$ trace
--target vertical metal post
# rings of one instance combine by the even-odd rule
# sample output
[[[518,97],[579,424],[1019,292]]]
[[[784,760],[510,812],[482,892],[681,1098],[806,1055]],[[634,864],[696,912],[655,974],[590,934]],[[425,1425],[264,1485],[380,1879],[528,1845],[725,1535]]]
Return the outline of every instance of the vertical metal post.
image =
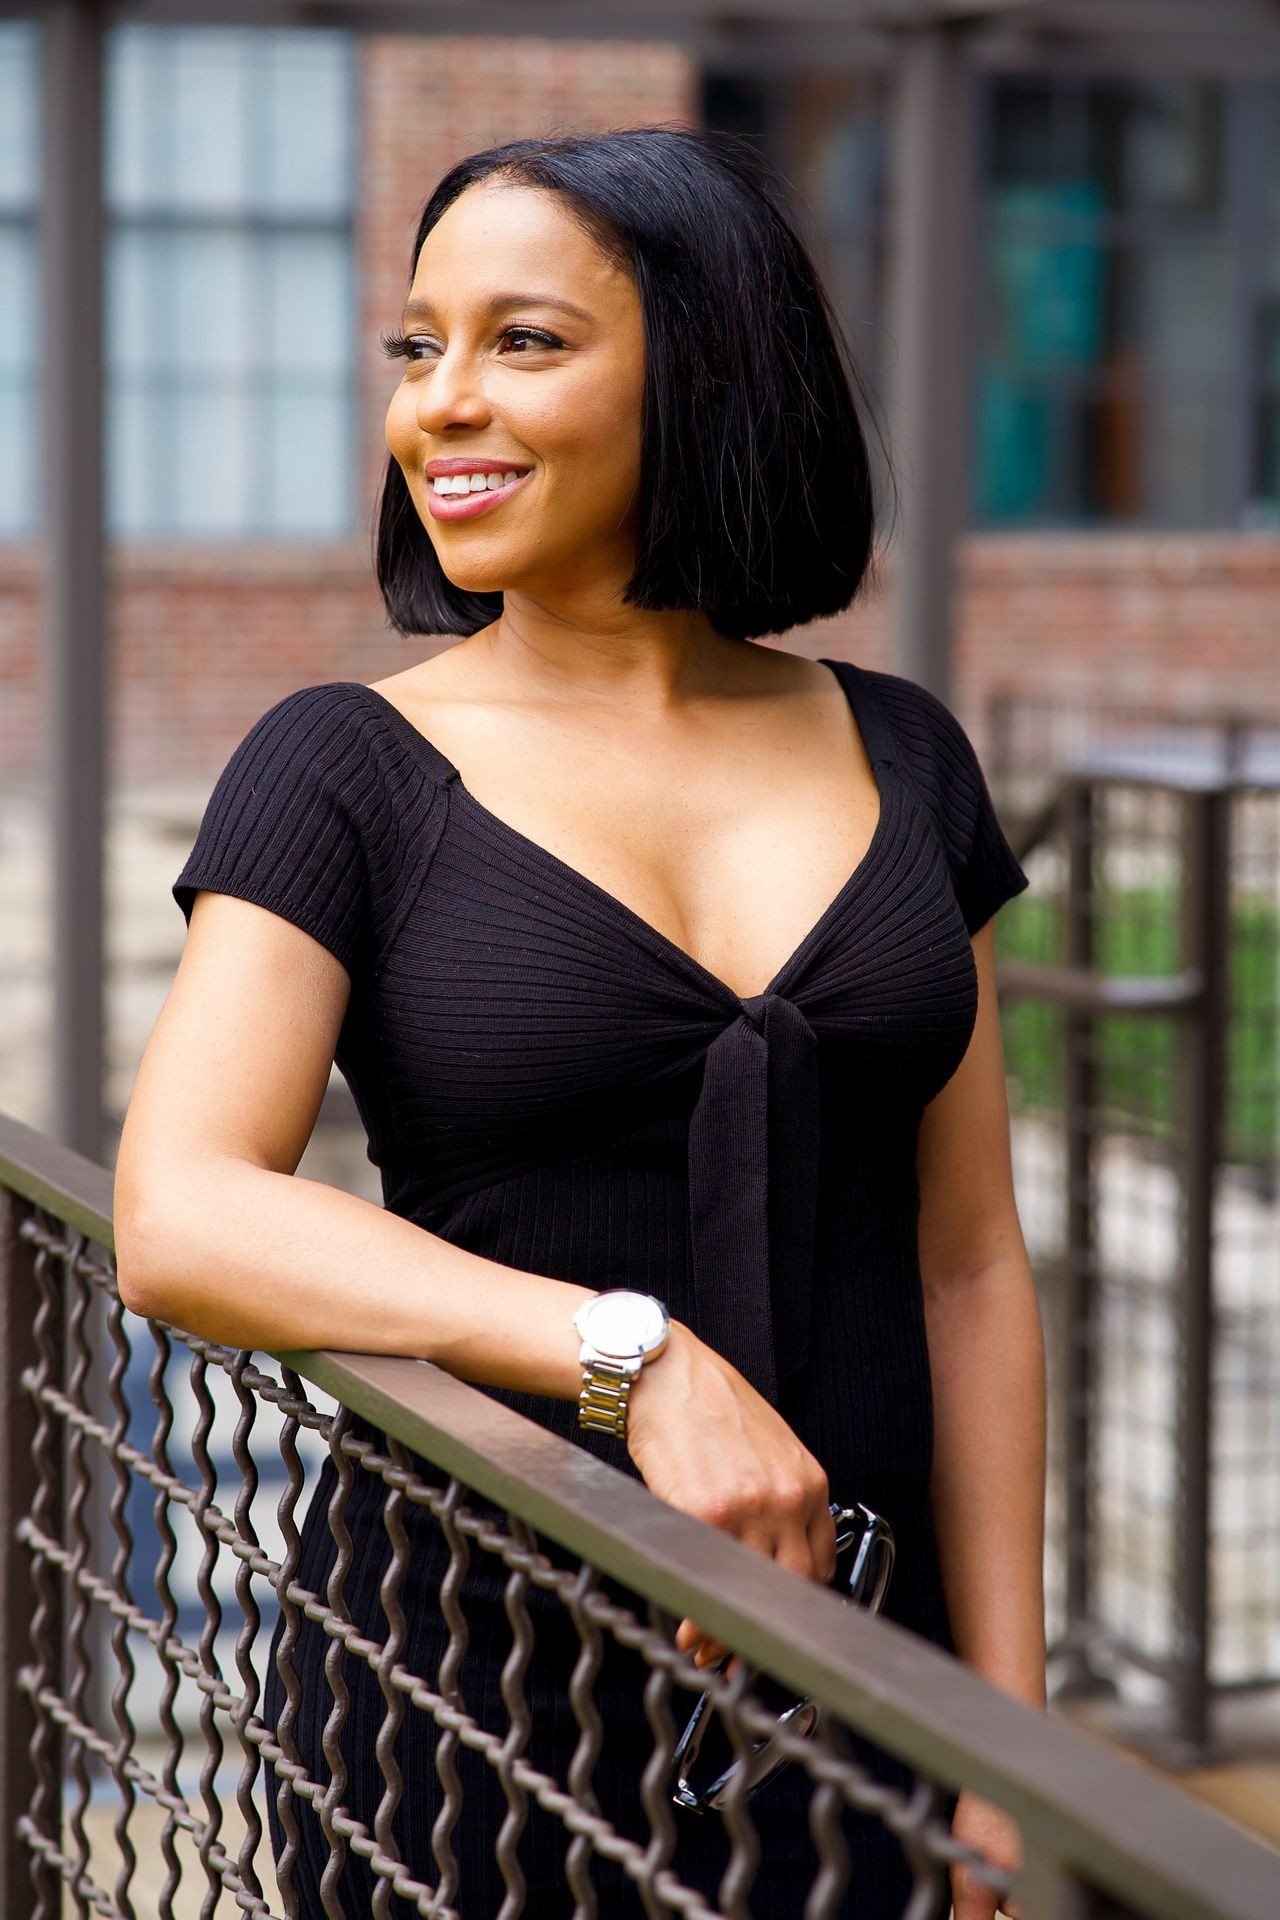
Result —
[[[58,1140],[96,1161],[101,1158],[103,1054],[103,884],[105,625],[104,609],[103,406],[102,8],[92,0],[51,0],[42,11],[44,106],[43,288],[45,600],[49,657],[47,774],[52,820],[52,1036],[51,1131]]]
[[[910,27],[902,32],[896,77],[891,220],[893,370],[889,393],[893,456],[902,493],[903,521],[895,569],[895,666],[945,700],[950,700],[953,548],[967,522],[969,482],[968,378],[973,356],[974,153],[972,87],[965,26],[945,23]]]
[[[1183,938],[1186,964],[1204,982],[1198,1000],[1183,1021],[1179,1080],[1185,1117],[1183,1140],[1183,1256],[1179,1284],[1177,1339],[1178,1402],[1175,1441],[1177,1459],[1173,1735],[1178,1759],[1201,1762],[1210,1752],[1209,1626],[1210,1622],[1208,1571],[1212,1405],[1214,1192],[1222,1151],[1223,1097],[1229,1012],[1230,788],[1187,794],[1188,826]]]
[[[1106,1690],[1110,1684],[1094,1671],[1090,1658],[1090,1640],[1094,1623],[1092,1506],[1094,1490],[1093,1402],[1097,1301],[1097,1236],[1094,1153],[1097,1120],[1096,1023],[1092,1014],[1068,1009],[1064,1016],[1066,1215],[1061,1333],[1065,1471],[1065,1659],[1055,1698],[1064,1698]],[[1063,789],[1063,821],[1067,853],[1066,962],[1087,971],[1095,965],[1095,797],[1087,781],[1076,778]]]
[[[22,1384],[23,1373],[39,1368],[34,1244],[18,1236],[27,1205],[10,1192],[0,1188],[0,1469],[0,1653],[7,1695],[0,1744],[0,1909],[5,1915],[56,1914],[61,1908],[61,1880],[55,1868],[36,1861],[16,1829],[18,1820],[42,1798],[43,1824],[50,1838],[60,1842],[60,1783],[64,1772],[62,1735],[47,1721],[40,1736],[45,1762],[57,1784],[40,1794],[41,1780],[33,1745],[38,1720],[29,1696],[13,1685],[18,1673],[62,1646],[61,1579],[52,1570],[45,1582],[42,1649],[33,1648],[32,1625],[41,1607],[30,1548],[15,1542],[15,1528],[30,1510],[37,1417],[34,1402]],[[60,1519],[62,1508],[62,1435],[60,1430],[44,1461],[52,1496],[46,1503]],[[63,1339],[60,1326],[45,1332],[60,1360]],[[61,1692],[61,1670],[42,1673],[43,1680]]]

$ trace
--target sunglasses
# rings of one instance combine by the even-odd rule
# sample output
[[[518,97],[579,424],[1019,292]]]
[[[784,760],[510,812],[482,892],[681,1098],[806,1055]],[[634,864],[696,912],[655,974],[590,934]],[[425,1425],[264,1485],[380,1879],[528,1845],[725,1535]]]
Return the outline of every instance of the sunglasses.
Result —
[[[672,1799],[676,1805],[697,1812],[720,1810],[740,1770],[746,1773],[742,1797],[751,1798],[789,1762],[774,1734],[755,1739],[742,1759],[736,1756],[721,1716],[713,1712],[709,1693],[699,1699],[676,1746],[671,1769]],[[894,1535],[887,1521],[860,1502],[849,1508],[829,1503],[836,1528],[836,1569],[829,1584],[846,1600],[874,1613],[882,1607],[895,1557]],[[804,1737],[813,1733],[821,1711],[820,1703],[812,1696],[798,1699],[766,1675],[753,1683],[754,1696],[793,1732]],[[719,1672],[733,1656],[727,1651],[711,1670]]]

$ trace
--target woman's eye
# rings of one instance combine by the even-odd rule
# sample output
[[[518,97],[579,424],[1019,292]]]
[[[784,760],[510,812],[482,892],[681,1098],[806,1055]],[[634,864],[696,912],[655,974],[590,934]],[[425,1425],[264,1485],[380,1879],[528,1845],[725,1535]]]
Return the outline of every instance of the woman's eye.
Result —
[[[419,348],[431,349],[437,344],[427,336],[406,336],[398,331],[384,332],[380,335],[380,344],[387,357],[417,361],[422,357]],[[503,340],[515,340],[553,349],[562,347],[564,342],[548,331],[529,327],[509,327],[499,336]],[[518,350],[514,357],[524,357]]]
[[[546,331],[528,327],[512,327],[505,330],[503,338],[508,339],[517,337],[532,340],[534,344],[557,349],[564,344],[559,338]]]

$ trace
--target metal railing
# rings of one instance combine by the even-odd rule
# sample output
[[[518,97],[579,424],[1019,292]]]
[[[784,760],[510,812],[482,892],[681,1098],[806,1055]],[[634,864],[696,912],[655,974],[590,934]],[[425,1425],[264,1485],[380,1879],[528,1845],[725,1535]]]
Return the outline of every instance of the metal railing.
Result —
[[[1280,1682],[1280,1518],[1272,1493],[1280,1477],[1280,825],[1280,723],[1257,716],[1191,720],[1117,709],[1049,710],[1035,700],[998,709],[993,779],[1006,805],[1020,793],[1026,810],[1006,825],[1033,885],[1001,921],[1001,993],[1020,1213],[1041,1287],[1048,1342],[1051,1417],[1050,1615],[1057,1698],[1137,1688],[1161,1716],[1152,1741],[1176,1765],[1215,1754],[1214,1702]]]
[[[752,1801],[730,1793],[722,1821],[724,1875],[701,1889],[682,1880],[669,1770],[680,1723],[700,1692],[709,1692],[734,1754],[773,1731],[808,1780],[813,1861],[806,1920],[857,1910],[859,1858],[846,1839],[855,1816],[894,1837],[904,1860],[902,1920],[947,1914],[949,1866],[961,1857],[1002,1893],[1014,1877],[963,1849],[949,1830],[949,1795],[967,1786],[1009,1810],[1022,1834],[1025,1864],[1013,1883],[1026,1920],[1272,1920],[1280,1897],[1280,1857],[1087,1735],[994,1691],[960,1661],[669,1506],[639,1482],[426,1362],[349,1354],[284,1354],[272,1365],[128,1313],[114,1288],[108,1174],[12,1120],[0,1118],[0,1392],[6,1439],[0,1497],[4,1550],[0,1652],[12,1690],[5,1718],[0,1894],[5,1914],[51,1920],[67,1897],[80,1915],[177,1914],[185,1871],[196,1875],[202,1912],[342,1916],[338,1884],[349,1856],[365,1859],[377,1885],[371,1912],[474,1916],[457,1871],[469,1804],[459,1763],[471,1753],[501,1781],[504,1815],[491,1840],[503,1917],[530,1911],[518,1843],[537,1809],[562,1836],[566,1913],[625,1912],[594,1883],[608,1867],[650,1914],[749,1916],[759,1840]],[[649,1756],[633,1785],[643,1830],[625,1832],[592,1788],[617,1732],[594,1711],[592,1683],[608,1641],[630,1649],[641,1671]],[[502,1677],[506,1725],[484,1726],[468,1710],[462,1683],[469,1579],[487,1556],[499,1574],[511,1632]],[[450,1636],[436,1675],[403,1664],[413,1513],[447,1545],[438,1599]],[[543,1652],[554,1615],[576,1650],[565,1698],[576,1740],[564,1778],[540,1766],[526,1683],[552,1672]],[[415,1716],[432,1723],[441,1816],[432,1824],[432,1868],[399,1857],[406,1785],[398,1757]],[[386,1633],[361,1636],[345,1601],[355,1569],[346,1518],[357,1485],[374,1483],[386,1545],[377,1573]],[[304,1618],[324,1626],[323,1768],[308,1773],[295,1737],[304,1704],[291,1656]],[[353,1808],[342,1736],[359,1676],[376,1680],[377,1724],[362,1723],[381,1784],[371,1804]],[[298,1511],[315,1468],[334,1554],[323,1593],[305,1584]],[[816,1729],[805,1738],[780,1725],[759,1698],[757,1673],[822,1702]],[[673,1643],[684,1614],[744,1657],[733,1678],[699,1669]],[[319,1908],[299,1906],[297,1868],[318,1849],[325,1862]],[[148,1802],[161,1823],[155,1845],[140,1849],[133,1832]],[[143,1900],[139,1875],[154,1857],[164,1881]],[[899,1781],[864,1764],[869,1751],[895,1759]],[[263,1819],[274,1811],[281,1846],[268,1858]],[[267,1609],[279,1604],[273,1655],[265,1650]],[[266,1708],[267,1665],[276,1670],[278,1712]],[[158,1742],[139,1735],[143,1693]]]

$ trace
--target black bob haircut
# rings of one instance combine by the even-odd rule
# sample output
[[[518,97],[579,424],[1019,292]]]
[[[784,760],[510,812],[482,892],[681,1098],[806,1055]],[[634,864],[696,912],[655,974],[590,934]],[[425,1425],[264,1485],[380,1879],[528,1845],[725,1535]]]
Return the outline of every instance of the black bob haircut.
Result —
[[[516,140],[463,158],[443,176],[424,207],[413,244],[410,281],[425,237],[460,194],[482,180],[555,190],[595,242],[636,281],[642,309],[645,347],[637,558],[622,599],[637,608],[697,610],[724,636],[749,639],[837,613],[851,604],[871,566],[875,528],[872,467],[852,388],[866,390],[827,293],[764,163],[744,140],[714,131],[651,125],[618,130]],[[396,459],[390,455],[376,511],[376,574],[391,626],[405,634],[470,635],[501,615],[503,594],[462,591],[446,577]]]

